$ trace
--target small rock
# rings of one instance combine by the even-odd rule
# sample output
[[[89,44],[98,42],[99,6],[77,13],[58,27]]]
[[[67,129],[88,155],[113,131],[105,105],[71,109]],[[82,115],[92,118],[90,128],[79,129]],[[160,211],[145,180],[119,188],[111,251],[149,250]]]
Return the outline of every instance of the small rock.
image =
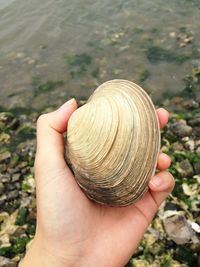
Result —
[[[199,105],[195,100],[189,99],[191,100],[185,100],[182,104],[185,109],[190,110],[194,109],[199,107]]]
[[[22,52],[18,52],[16,55],[16,59],[21,59],[25,57],[25,54]]]
[[[192,35],[185,33],[179,33],[177,36],[177,40],[179,41],[179,45],[180,47],[184,47],[191,43],[194,38]]]
[[[8,258],[7,258],[0,256],[0,267],[17,267],[17,263]]]
[[[194,127],[193,130],[193,132],[196,137],[200,137],[200,127]]]
[[[7,212],[1,212],[0,215],[0,223],[2,223],[4,221],[8,219],[9,215]]]
[[[28,164],[28,162],[24,161],[23,161],[19,163],[18,166],[21,170],[22,169],[25,168]]]
[[[21,173],[20,175],[20,173],[17,173],[13,174],[11,180],[13,181],[11,182],[16,182],[20,180]]]
[[[180,207],[178,205],[171,202],[166,202],[164,208],[165,212],[167,210],[176,210],[174,211],[179,210],[180,210]]]
[[[189,242],[194,234],[191,227],[187,221],[184,216],[180,215],[176,215],[165,219],[164,222],[165,231],[166,231],[170,239],[174,241],[177,244],[185,244]]]
[[[34,64],[35,62],[35,60],[29,57],[25,57],[27,58],[24,58],[23,62],[24,62],[30,65],[30,64]]]
[[[174,151],[184,151],[185,150],[183,144],[179,143],[180,142],[176,142],[171,144],[171,149]]]
[[[176,245],[174,241],[170,240],[165,239],[167,240],[163,241],[165,242],[165,245],[166,249],[171,249],[175,248]]]
[[[196,139],[198,140],[195,140],[195,146],[198,147],[199,146],[200,148],[200,139]]]
[[[7,200],[12,200],[18,197],[19,196],[19,192],[16,190],[12,190],[14,191],[9,192],[7,196]]]
[[[172,123],[171,129],[173,133],[179,137],[183,138],[182,137],[190,136],[192,132],[192,127],[187,125],[185,121],[183,120],[181,120],[177,122],[173,124]]]
[[[171,32],[170,31],[169,36],[174,38],[175,36],[176,38],[176,33],[175,32]]]
[[[192,119],[188,121],[188,124],[193,127],[196,126],[200,127],[200,117],[194,119]]]
[[[19,155],[13,154],[11,159],[10,162],[9,166],[13,167],[12,168],[16,166],[18,164],[19,160]]]
[[[19,182],[15,182],[15,188],[19,190],[21,189],[21,183]]]
[[[6,201],[6,195],[5,194],[1,196],[0,197],[0,207],[2,208],[4,205]]]
[[[11,158],[11,153],[8,151],[6,151],[0,154],[0,163],[5,161]]]
[[[177,164],[177,170],[181,175],[183,177],[189,177],[193,176],[194,173],[193,168],[189,160],[187,159],[186,159],[182,161]]]
[[[5,187],[3,183],[1,181],[0,183],[0,196],[4,191]]]
[[[0,143],[7,144],[11,141],[10,140],[11,136],[8,134],[4,132],[0,134]]]
[[[198,148],[197,146],[196,153],[200,153],[200,145]]]
[[[171,100],[171,103],[176,105],[182,103],[183,99],[183,98],[178,96],[174,96]]]
[[[26,236],[26,228],[21,226],[19,226],[12,235],[12,237],[13,239],[18,238],[25,236]]]
[[[183,183],[182,186],[183,191],[185,195],[189,196],[193,196],[197,194],[197,191],[196,184],[192,185],[188,185],[187,183]]]
[[[14,118],[9,125],[9,127],[11,130],[15,130],[19,127],[20,123],[20,121],[16,118]]]
[[[46,49],[48,46],[44,44],[45,45],[41,44],[40,47],[40,49]]]
[[[200,226],[200,216],[199,215],[196,219],[196,221]]]
[[[0,121],[4,123],[10,123],[13,119],[14,118],[12,113],[8,112],[1,112],[0,115]]]
[[[5,127],[5,124],[4,123],[0,121],[0,130],[2,130],[2,132]]]
[[[195,146],[195,141],[193,139],[189,139],[184,145],[186,149],[192,152],[194,152]]]
[[[200,174],[200,162],[194,162],[193,164],[194,170],[196,174]]]
[[[16,189],[15,184],[16,183],[7,183],[6,185],[6,189],[9,191],[15,190]]]
[[[191,226],[194,231],[198,233],[200,233],[200,225],[199,225],[195,222],[191,222]],[[199,245],[200,245],[200,244],[199,243]]]
[[[24,175],[30,172],[28,171],[30,170],[27,166],[26,168],[21,169],[21,174]]]
[[[10,175],[7,173],[5,174],[0,175],[0,179],[2,183],[9,183],[10,181]]]
[[[0,164],[0,173],[2,173],[6,171],[7,169],[7,165],[5,164]]]

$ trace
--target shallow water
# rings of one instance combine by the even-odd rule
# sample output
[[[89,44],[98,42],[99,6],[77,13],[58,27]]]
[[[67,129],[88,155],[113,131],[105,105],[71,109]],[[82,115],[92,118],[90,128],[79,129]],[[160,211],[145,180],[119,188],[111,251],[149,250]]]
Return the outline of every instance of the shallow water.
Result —
[[[137,82],[149,92],[154,100],[164,99],[171,93],[179,93],[184,87],[183,78],[191,71],[192,67],[200,64],[200,1],[178,0],[152,0],[148,1],[142,0],[121,0],[117,1],[111,0],[94,1],[90,0],[60,0],[56,1],[50,0],[0,0],[0,106],[8,108],[17,107],[40,108],[58,105],[70,97],[74,96],[80,99],[85,99],[99,83],[114,78],[120,78],[129,79]],[[169,52],[164,58],[159,54],[151,56],[157,47],[165,49]],[[51,79],[50,85],[45,83]],[[180,61],[180,57],[185,59]],[[191,39],[188,43],[187,38]]]

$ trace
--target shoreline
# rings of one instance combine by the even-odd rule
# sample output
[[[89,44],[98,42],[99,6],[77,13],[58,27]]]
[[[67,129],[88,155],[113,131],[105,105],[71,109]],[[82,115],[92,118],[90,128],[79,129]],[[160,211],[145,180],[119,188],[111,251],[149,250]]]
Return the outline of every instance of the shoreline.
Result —
[[[200,250],[200,214],[199,210],[200,180],[200,110],[199,103],[200,69],[195,69],[187,78],[186,86],[181,97],[176,95],[171,99],[166,99],[162,106],[164,107],[171,106],[171,110],[176,110],[171,113],[169,122],[166,128],[161,131],[162,142],[161,146],[161,150],[171,156],[172,160],[170,171],[175,177],[176,181],[176,185],[173,192],[161,207],[135,254],[127,266],[131,267],[148,266],[198,266],[199,259],[197,254]],[[29,110],[28,114],[21,109],[16,109],[11,112],[0,112],[0,140],[3,145],[0,149],[0,261],[0,267],[8,266],[15,267],[24,254],[26,247],[34,236],[36,220],[35,187],[33,169],[35,150],[35,130],[36,122],[39,112]],[[179,229],[184,230],[180,235]],[[80,106],[84,101],[79,101]],[[46,109],[45,112],[51,111]]]

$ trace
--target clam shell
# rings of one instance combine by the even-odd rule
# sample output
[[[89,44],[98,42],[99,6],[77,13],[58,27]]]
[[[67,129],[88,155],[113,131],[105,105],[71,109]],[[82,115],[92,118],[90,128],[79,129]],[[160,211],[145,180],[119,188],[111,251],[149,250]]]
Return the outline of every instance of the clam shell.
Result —
[[[113,206],[125,206],[133,203],[142,197],[148,189],[148,181],[155,171],[160,145],[160,134],[159,125],[154,106],[150,98],[142,88],[132,82],[125,80],[111,80],[100,85],[94,92],[89,99],[86,104],[75,111],[70,118],[68,123],[66,153],[68,161],[74,173],[76,180],[88,197],[96,202]]]

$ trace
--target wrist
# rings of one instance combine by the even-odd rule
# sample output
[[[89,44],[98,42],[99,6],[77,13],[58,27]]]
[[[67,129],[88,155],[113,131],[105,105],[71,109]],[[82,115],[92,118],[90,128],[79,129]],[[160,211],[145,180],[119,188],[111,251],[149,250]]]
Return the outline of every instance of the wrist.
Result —
[[[45,246],[44,246],[35,240],[34,240],[27,252],[25,256],[22,260],[19,265],[19,267],[66,267],[75,266],[75,264],[73,265],[69,264],[65,261],[59,258],[54,255],[49,251],[45,249]]]

